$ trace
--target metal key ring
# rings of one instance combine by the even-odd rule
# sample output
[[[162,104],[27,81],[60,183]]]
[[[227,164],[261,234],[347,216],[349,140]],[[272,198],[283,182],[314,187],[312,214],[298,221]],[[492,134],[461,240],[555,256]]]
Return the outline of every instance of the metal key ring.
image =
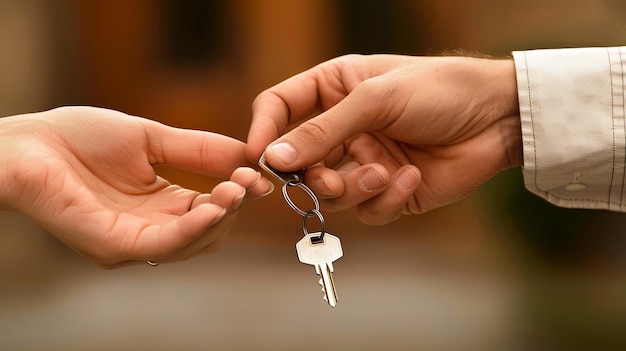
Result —
[[[311,215],[308,212],[315,211],[319,213],[320,206],[319,201],[315,195],[312,190],[303,183],[300,182],[296,183],[288,182],[282,185],[282,192],[286,202],[293,210],[302,216],[306,217]],[[297,187],[301,189],[313,200],[314,204],[314,209],[307,211],[300,209],[291,199],[288,194],[287,189],[289,186],[293,187]]]
[[[322,242],[325,234],[325,221],[323,216],[318,209],[313,209],[315,210],[310,210],[305,214],[303,218],[302,225],[303,232],[305,236],[310,235],[306,227],[306,222],[309,217],[317,216],[320,221],[321,226],[320,233],[319,237],[312,237],[310,242],[314,244],[317,243]]]

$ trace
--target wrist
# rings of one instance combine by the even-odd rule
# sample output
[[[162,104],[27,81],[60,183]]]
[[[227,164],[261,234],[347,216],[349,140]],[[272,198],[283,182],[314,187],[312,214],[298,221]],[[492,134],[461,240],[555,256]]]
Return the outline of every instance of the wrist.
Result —
[[[500,133],[505,154],[506,159],[504,162],[505,167],[509,168],[523,165],[523,158],[521,126],[515,66],[513,59],[507,59],[503,60],[492,60],[495,68],[493,104],[500,129]]]
[[[20,167],[20,160],[27,152],[33,148],[33,145],[26,136],[33,130],[26,115],[21,115],[0,118],[0,211],[5,210],[15,210],[19,199],[24,190],[24,175],[32,170],[32,164],[26,167]]]
[[[10,137],[1,132],[7,129],[6,123],[7,117],[4,118],[0,118],[0,211],[8,210],[10,208],[9,201],[9,195],[11,175],[9,173],[11,172],[12,168],[10,160],[11,154],[13,153],[11,145]]]

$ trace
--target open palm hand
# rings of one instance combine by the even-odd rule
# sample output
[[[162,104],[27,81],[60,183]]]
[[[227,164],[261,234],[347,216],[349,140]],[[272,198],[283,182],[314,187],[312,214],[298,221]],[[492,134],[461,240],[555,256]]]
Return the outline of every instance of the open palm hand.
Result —
[[[5,194],[3,201],[7,207],[26,213],[66,244],[91,261],[105,267],[112,267],[151,260],[161,262],[177,261],[217,249],[224,239],[240,205],[247,200],[263,196],[272,190],[272,184],[251,168],[239,168],[247,165],[242,142],[218,134],[173,128],[145,119],[126,115],[116,111],[85,107],[69,107],[33,114],[1,119],[0,148],[10,147],[10,152],[3,158],[9,174],[0,193]],[[203,194],[171,184],[156,174],[153,168],[154,164],[164,164],[231,179],[217,185],[211,194]]]

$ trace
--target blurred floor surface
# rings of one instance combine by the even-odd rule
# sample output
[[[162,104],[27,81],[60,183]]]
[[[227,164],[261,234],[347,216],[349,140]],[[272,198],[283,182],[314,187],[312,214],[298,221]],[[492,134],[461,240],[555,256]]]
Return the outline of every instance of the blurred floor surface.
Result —
[[[42,255],[31,259],[33,267],[20,267],[25,273],[6,278],[0,284],[0,350],[320,350],[322,345],[329,350],[475,350],[500,349],[511,341],[516,311],[515,289],[511,279],[497,270],[484,268],[480,251],[466,258],[455,259],[434,255],[431,248],[412,239],[420,232],[434,227],[425,220],[420,230],[398,227],[365,227],[350,222],[340,223],[332,215],[329,224],[334,223],[343,241],[345,256],[335,263],[335,281],[339,298],[338,306],[333,310],[325,302],[313,267],[298,263],[293,245],[299,234],[279,240],[268,245],[259,244],[262,233],[273,235],[267,224],[254,228],[254,222],[244,220],[234,227],[230,243],[217,254],[192,259],[188,261],[151,267],[146,264],[106,272],[72,256],[55,262],[57,256],[38,248],[21,248],[23,257],[29,252]],[[27,223],[22,225],[32,229],[37,227]],[[361,232],[350,233],[350,226]]]

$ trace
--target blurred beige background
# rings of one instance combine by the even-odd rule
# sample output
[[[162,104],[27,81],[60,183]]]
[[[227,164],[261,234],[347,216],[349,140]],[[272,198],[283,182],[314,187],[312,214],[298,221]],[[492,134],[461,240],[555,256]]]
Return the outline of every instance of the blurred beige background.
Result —
[[[245,207],[226,247],[216,254],[176,264],[103,271],[90,265],[20,214],[0,211],[0,350],[526,350],[623,349],[626,345],[623,328],[626,317],[626,219],[617,213],[557,209],[526,193],[518,168],[494,178],[476,194],[459,203],[420,216],[406,217],[383,228],[360,225],[351,211],[326,214],[328,231],[341,237],[345,254],[335,265],[339,304],[333,311],[325,304],[313,268],[298,263],[293,244],[301,238],[301,218],[285,205],[279,193]],[[456,49],[502,56],[513,50],[573,46],[613,46],[626,44],[626,6],[621,0],[458,0],[342,0],[190,0],[186,1],[148,0],[0,0],[0,115],[4,116],[68,105],[86,104],[111,108],[181,127],[211,130],[245,140],[250,117],[250,102],[261,90],[322,61],[346,53],[378,53],[431,54]],[[158,171],[172,182],[207,192],[220,180],[164,168]]]

